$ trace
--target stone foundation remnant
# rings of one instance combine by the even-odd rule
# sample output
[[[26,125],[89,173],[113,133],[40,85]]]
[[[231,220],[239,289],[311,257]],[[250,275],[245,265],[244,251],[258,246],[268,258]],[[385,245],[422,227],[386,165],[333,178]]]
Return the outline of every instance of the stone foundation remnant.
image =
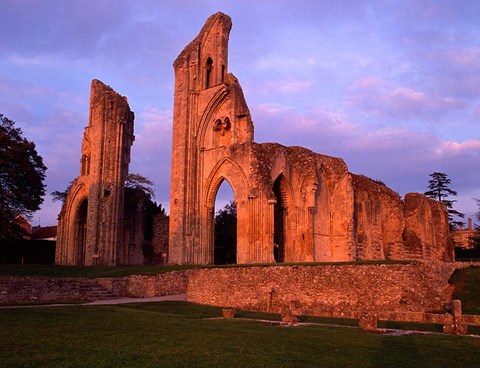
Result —
[[[294,324],[299,322],[299,320],[292,312],[288,307],[284,307],[281,312],[280,314],[281,318],[281,321],[287,324]]]
[[[236,313],[236,309],[232,308],[225,308],[223,309],[222,310],[222,316],[227,319],[232,319],[234,318]]]
[[[408,193],[403,199],[395,192],[381,183],[360,175],[352,174],[342,159],[319,154],[302,147],[287,147],[274,143],[255,144],[253,121],[239,82],[228,70],[228,41],[232,23],[230,17],[218,12],[208,19],[198,35],[180,54],[174,63],[175,80],[171,180],[170,211],[169,264],[210,264],[214,262],[214,208],[217,191],[225,179],[233,189],[237,215],[237,238],[236,263],[311,262],[329,262],[371,260],[430,260],[453,261],[453,247],[449,237],[448,219],[445,207],[438,202],[416,193]]]
[[[444,323],[443,330],[444,333],[448,334],[465,335],[467,332],[468,326],[462,322],[462,308],[460,300],[452,300],[452,315],[446,316],[446,322]]]
[[[377,332],[378,330],[378,317],[376,314],[370,313],[364,313],[360,315],[359,322],[359,328],[367,332]]]

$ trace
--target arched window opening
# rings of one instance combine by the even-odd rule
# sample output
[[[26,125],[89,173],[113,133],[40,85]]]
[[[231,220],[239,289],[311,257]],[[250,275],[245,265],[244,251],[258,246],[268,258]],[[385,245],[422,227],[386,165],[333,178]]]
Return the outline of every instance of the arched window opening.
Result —
[[[274,207],[274,249],[273,249],[275,261],[280,263],[284,262],[285,234],[285,209],[286,205],[283,193],[282,182],[283,176],[279,176],[275,181],[273,186],[273,190],[276,200]]]
[[[214,264],[236,264],[237,242],[237,214],[233,191],[227,180],[224,180],[221,185],[217,193],[215,204],[214,233]]]
[[[206,66],[206,81],[205,85],[207,89],[208,88],[213,85],[212,80],[213,76],[212,72],[213,68],[213,61],[210,57],[207,59]]]
[[[86,233],[87,227],[88,199],[84,199],[80,205],[77,212],[76,216],[75,225],[75,237],[74,241],[76,252],[76,265],[84,265],[85,261]]]
[[[81,174],[82,176],[86,176],[89,175],[90,171],[90,156],[85,154],[85,155],[82,156],[81,165]]]

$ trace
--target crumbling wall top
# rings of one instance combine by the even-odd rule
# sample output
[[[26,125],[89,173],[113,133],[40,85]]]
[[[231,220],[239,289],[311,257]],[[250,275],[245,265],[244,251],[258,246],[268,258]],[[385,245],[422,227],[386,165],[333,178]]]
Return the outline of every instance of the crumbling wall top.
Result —
[[[199,33],[182,51],[174,62],[173,64],[175,68],[179,65],[185,63],[188,59],[188,55],[193,51],[198,50],[201,44],[204,43],[206,37],[217,21],[221,23],[223,32],[228,35],[230,32],[232,25],[231,18],[227,15],[221,12],[217,12],[209,17]]]
[[[400,195],[388,187],[383,183],[372,179],[364,175],[351,174],[352,178],[352,183],[355,189],[375,195],[384,198],[388,198],[395,201],[400,201]]]

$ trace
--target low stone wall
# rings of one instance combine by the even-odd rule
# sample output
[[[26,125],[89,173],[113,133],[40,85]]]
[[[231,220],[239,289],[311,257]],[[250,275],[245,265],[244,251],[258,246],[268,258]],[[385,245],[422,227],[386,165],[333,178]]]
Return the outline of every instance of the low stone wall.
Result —
[[[185,271],[178,271],[152,276],[132,276],[120,278],[99,278],[95,279],[75,278],[46,278],[24,277],[12,277],[0,278],[0,303],[46,302],[73,301],[81,300],[85,301],[126,297],[150,297],[186,293],[187,277]]]
[[[186,293],[188,278],[186,271],[175,271],[167,273],[161,274],[154,276],[129,276],[127,284],[127,295],[130,297],[137,297],[141,298]]]
[[[0,303],[44,302],[61,301],[93,300],[113,298],[126,295],[126,290],[127,282],[126,278],[111,278],[93,279],[71,278],[45,278],[23,277],[10,277],[6,278],[0,278]]]
[[[428,263],[388,264],[297,266],[263,266],[235,268],[213,268],[178,271],[151,276],[132,276],[121,278],[81,279],[58,279],[19,277],[0,278],[0,303],[11,303],[41,301],[93,300],[123,297],[148,297],[187,293],[189,302],[279,313],[286,308],[295,314],[353,318],[358,318],[364,314],[375,314],[380,320],[392,320],[442,323],[446,305],[451,302],[454,287],[447,282],[455,269],[471,266],[467,263],[452,263],[430,262]],[[478,317],[461,316],[463,324],[478,323]]]
[[[395,314],[402,315],[412,315],[416,313],[420,316],[427,312],[441,313],[445,311],[445,305],[451,302],[453,287],[447,283],[452,273],[460,265],[452,263],[431,262],[427,263],[393,264],[335,265],[313,266],[281,266],[234,268],[200,269],[188,271],[188,283],[187,290],[188,300],[196,303],[274,312],[278,313],[286,306],[296,314],[356,318],[363,312],[390,315]]]

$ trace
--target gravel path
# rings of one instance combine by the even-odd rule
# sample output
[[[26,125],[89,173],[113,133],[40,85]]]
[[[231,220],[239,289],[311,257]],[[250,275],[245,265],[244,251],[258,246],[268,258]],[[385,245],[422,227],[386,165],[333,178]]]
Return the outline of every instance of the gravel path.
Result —
[[[47,304],[25,305],[0,306],[0,309],[30,308],[58,307],[86,306],[105,305],[113,305],[133,303],[159,302],[166,301],[187,301],[187,294],[176,294],[172,295],[144,298],[126,298],[111,299],[99,300],[86,303],[79,304],[75,303],[59,304]]]

